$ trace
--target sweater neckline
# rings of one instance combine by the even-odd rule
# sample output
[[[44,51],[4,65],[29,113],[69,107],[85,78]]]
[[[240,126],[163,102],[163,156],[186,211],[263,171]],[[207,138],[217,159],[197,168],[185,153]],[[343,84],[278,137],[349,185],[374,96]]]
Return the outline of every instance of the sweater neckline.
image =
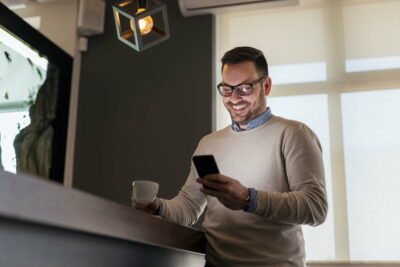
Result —
[[[253,133],[268,126],[271,122],[271,121],[275,119],[276,116],[274,115],[272,115],[270,119],[264,123],[259,126],[258,127],[243,131],[235,131],[230,125],[228,126],[227,127],[230,133],[234,134],[235,135],[246,135],[246,133]]]

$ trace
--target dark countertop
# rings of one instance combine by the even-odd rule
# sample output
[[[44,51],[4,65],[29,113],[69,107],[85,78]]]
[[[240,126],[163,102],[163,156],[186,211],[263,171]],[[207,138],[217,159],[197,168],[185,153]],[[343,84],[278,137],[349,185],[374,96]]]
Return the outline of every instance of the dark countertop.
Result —
[[[166,221],[162,219],[134,210],[130,207],[126,206],[77,190],[64,187],[60,184],[26,175],[17,175],[0,170],[0,217],[19,220],[101,235],[163,247],[181,250],[201,254],[205,254],[205,237],[203,232]]]

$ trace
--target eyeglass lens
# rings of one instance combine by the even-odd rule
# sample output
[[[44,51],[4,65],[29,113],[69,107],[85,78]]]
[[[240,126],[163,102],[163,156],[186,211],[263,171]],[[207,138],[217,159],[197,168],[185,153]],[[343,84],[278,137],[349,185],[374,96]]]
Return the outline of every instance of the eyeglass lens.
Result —
[[[232,87],[224,85],[220,85],[218,88],[220,92],[223,96],[228,96],[232,95],[234,89],[239,95],[244,96],[251,94],[252,89],[252,85],[246,84],[235,87]]]

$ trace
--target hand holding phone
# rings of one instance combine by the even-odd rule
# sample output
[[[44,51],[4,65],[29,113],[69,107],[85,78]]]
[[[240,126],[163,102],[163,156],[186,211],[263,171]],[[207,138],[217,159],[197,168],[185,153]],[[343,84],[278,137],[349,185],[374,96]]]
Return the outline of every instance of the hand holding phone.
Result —
[[[218,174],[220,173],[214,157],[213,155],[200,155],[196,156],[192,156],[194,157],[192,159],[197,171],[200,178],[205,178],[203,177],[209,174]],[[206,186],[204,186],[204,188],[208,189],[212,189],[210,187]]]
[[[203,177],[209,174],[219,174],[219,170],[214,157],[213,155],[200,155],[196,156],[193,156],[193,161],[200,178],[205,178]]]

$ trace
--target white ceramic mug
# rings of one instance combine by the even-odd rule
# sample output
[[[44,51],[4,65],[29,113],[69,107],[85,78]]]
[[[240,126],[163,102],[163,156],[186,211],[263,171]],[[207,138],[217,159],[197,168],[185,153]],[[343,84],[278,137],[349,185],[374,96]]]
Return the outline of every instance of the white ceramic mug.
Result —
[[[159,187],[159,184],[155,182],[149,181],[142,180],[138,181],[134,181],[132,185],[133,185],[133,188],[132,195],[135,201],[142,204],[147,204],[152,203],[155,199],[157,195]]]

